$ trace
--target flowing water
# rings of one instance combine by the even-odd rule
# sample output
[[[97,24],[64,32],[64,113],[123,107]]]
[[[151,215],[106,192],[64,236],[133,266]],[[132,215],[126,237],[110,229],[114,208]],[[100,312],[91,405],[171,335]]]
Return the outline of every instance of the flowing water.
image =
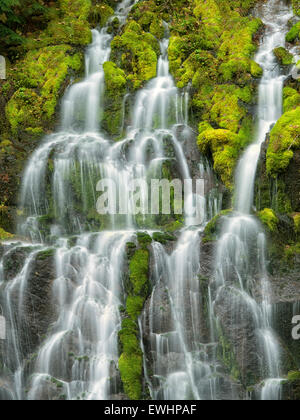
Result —
[[[212,307],[221,299],[227,289],[231,295],[239,293],[241,299],[232,299],[229,309],[233,320],[237,320],[236,314],[242,311],[243,306],[248,305],[257,338],[257,359],[260,358],[261,376],[264,380],[261,393],[261,399],[279,399],[280,395],[281,371],[280,355],[281,349],[272,327],[272,313],[270,304],[271,292],[267,276],[265,257],[266,244],[262,227],[251,214],[253,204],[254,184],[261,146],[272,126],[280,117],[282,113],[282,93],[285,77],[277,63],[273,52],[274,48],[285,45],[285,35],[288,30],[288,22],[292,15],[291,7],[282,1],[272,0],[259,6],[257,13],[266,25],[266,31],[255,59],[261,66],[264,72],[259,87],[258,122],[256,139],[248,148],[239,162],[236,177],[236,192],[234,213],[226,220],[221,238],[218,244],[215,281],[212,285],[214,300]],[[261,285],[261,304],[257,303],[253,298],[253,286],[258,280]]]
[[[52,399],[55,386],[59,389],[62,399],[107,399],[118,392],[118,333],[121,327],[120,307],[125,303],[124,278],[127,243],[136,241],[136,230],[156,226],[156,219],[148,215],[148,187],[150,178],[161,178],[164,164],[176,160],[179,168],[177,175],[183,180],[191,180],[190,169],[177,134],[181,129],[184,138],[190,134],[187,125],[188,92],[178,93],[169,71],[168,55],[168,31],[166,25],[166,38],[160,43],[161,55],[158,60],[157,77],[138,93],[133,110],[132,124],[128,126],[126,138],[115,144],[101,130],[105,89],[103,63],[109,60],[112,37],[106,28],[92,31],[93,43],[87,48],[85,62],[86,69],[85,80],[69,87],[63,102],[61,131],[47,137],[33,154],[25,170],[21,195],[22,220],[19,225],[19,233],[36,244],[29,252],[21,271],[9,281],[1,271],[1,281],[4,285],[3,306],[10,325],[8,344],[15,354],[7,354],[5,363],[14,375],[10,388],[15,399]],[[16,320],[26,315],[27,294],[32,293],[27,283],[34,270],[36,260],[41,253],[54,252],[55,280],[51,289],[51,303],[53,307],[53,322],[37,355],[32,356],[33,372],[25,393],[26,368],[23,363],[25,349],[19,338],[21,327]],[[119,215],[114,211],[97,219],[104,231],[97,233],[85,233],[97,229],[91,220],[95,217],[97,206],[96,185],[107,178],[119,188],[117,203],[112,193],[109,197],[111,205],[119,207]],[[186,220],[187,225],[204,222],[206,201],[202,191],[195,191],[190,181],[187,185],[186,200],[189,204]],[[200,235],[197,231],[185,233],[180,241],[188,256],[191,239],[197,249]],[[140,214],[136,214],[130,186],[135,179],[139,179],[140,193]],[[117,7],[116,15],[123,24],[133,2],[125,0]],[[11,251],[28,247],[27,243],[17,243],[4,254],[3,263],[9,261]],[[209,201],[209,213],[217,213],[219,204],[213,192]],[[209,179],[212,175],[203,161],[197,170]],[[193,300],[193,312],[197,312],[197,289]],[[185,346],[183,331],[179,333],[180,346]],[[20,309],[17,315],[11,310],[15,301]],[[179,289],[173,296],[179,306]],[[197,265],[197,254],[192,263]],[[188,368],[191,377],[192,364]]]
[[[291,12],[281,1],[271,0],[258,11],[268,27],[256,59],[264,69],[259,91],[259,118],[257,139],[246,152],[239,165],[237,176],[236,212],[228,220],[218,247],[216,276],[210,287],[201,276],[200,242],[204,224],[221,210],[221,197],[213,187],[213,174],[206,162],[200,159],[196,172],[204,182],[199,192],[192,184],[193,176],[184,149],[191,133],[188,123],[189,90],[179,93],[169,72],[167,25],[165,39],[160,42],[161,55],[158,61],[157,76],[138,92],[134,102],[131,124],[127,126],[125,139],[115,143],[100,129],[104,111],[105,83],[103,64],[109,60],[112,37],[107,28],[92,31],[93,41],[86,51],[84,81],[70,86],[63,101],[61,130],[45,139],[29,160],[23,179],[20,212],[23,216],[19,226],[20,235],[31,238],[33,244],[17,243],[8,244],[0,264],[1,303],[9,323],[8,350],[4,362],[8,370],[13,373],[9,389],[14,399],[52,399],[56,387],[65,399],[107,399],[120,393],[118,382],[118,333],[121,327],[120,307],[125,303],[123,275],[126,270],[126,247],[128,242],[135,242],[138,230],[160,230],[158,217],[148,215],[148,188],[150,178],[162,178],[166,166],[176,162],[176,176],[187,181],[185,192],[184,225],[177,242],[171,249],[153,241],[152,295],[139,322],[146,380],[152,399],[221,399],[224,387],[232,387],[217,359],[218,339],[216,307],[225,288],[229,291],[233,323],[240,304],[250,310],[251,319],[263,356],[261,361],[262,379],[266,378],[261,394],[262,399],[275,399],[280,397],[280,350],[272,326],[269,285],[265,265],[265,239],[262,229],[251,215],[255,174],[261,146],[270,127],[280,117],[283,80],[272,52],[273,48],[284,44],[284,37]],[[53,252],[55,280],[51,287],[52,323],[37,355],[33,355],[30,364],[33,374],[25,389],[25,379],[29,366],[23,362],[27,347],[20,341],[21,320],[26,313],[31,291],[29,283],[40,255]],[[108,178],[119,189],[117,201],[109,188],[108,196],[112,212],[99,218],[96,186]],[[23,266],[7,279],[8,262],[14,253],[25,253]],[[252,297],[251,290],[254,282],[251,270],[254,264],[258,267],[262,298],[260,304]],[[116,15],[123,25],[134,1],[125,0],[117,6]],[[140,189],[138,215],[131,187],[137,178]],[[237,392],[229,389],[230,398],[237,398]],[[24,342],[29,341],[29,334],[24,328]],[[17,305],[18,313],[12,312]]]

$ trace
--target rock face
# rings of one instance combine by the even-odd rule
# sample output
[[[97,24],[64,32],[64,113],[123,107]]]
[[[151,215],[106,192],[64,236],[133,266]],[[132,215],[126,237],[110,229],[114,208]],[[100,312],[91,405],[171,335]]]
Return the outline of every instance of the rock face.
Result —
[[[10,387],[10,376],[20,365],[24,365],[25,383],[32,373],[38,349],[55,319],[56,313],[55,305],[52,300],[52,290],[56,272],[54,265],[54,250],[34,250],[33,246],[19,245],[11,245],[4,255],[3,260],[3,276],[1,286],[1,304],[6,321],[7,339],[1,342],[0,355],[1,364],[0,377],[0,397],[5,400],[8,396],[13,397]]]

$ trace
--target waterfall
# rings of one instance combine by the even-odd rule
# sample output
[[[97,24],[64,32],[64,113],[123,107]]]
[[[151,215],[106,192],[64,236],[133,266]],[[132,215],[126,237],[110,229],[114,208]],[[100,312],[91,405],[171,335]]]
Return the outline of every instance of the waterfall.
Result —
[[[22,237],[30,237],[34,246],[16,241],[5,250],[1,264],[7,265],[12,253],[26,252],[23,268],[10,278],[0,270],[0,281],[3,286],[3,307],[9,323],[9,347],[14,349],[15,355],[6,354],[4,362],[14,374],[10,387],[14,399],[40,400],[54,398],[56,388],[63,399],[109,399],[120,393],[118,366],[118,336],[122,321],[120,310],[126,299],[123,281],[127,260],[127,244],[135,242],[138,230],[160,230],[155,217],[146,213],[149,179],[162,177],[164,164],[178,162],[177,177],[190,182],[193,178],[183,148],[190,134],[188,123],[188,92],[179,93],[169,72],[168,51],[169,40],[168,28],[165,23],[165,37],[160,43],[161,54],[158,60],[157,77],[150,81],[136,96],[132,114],[132,121],[127,130],[125,138],[117,143],[108,138],[101,128],[105,90],[104,63],[109,60],[112,37],[107,28],[92,30],[92,43],[85,52],[85,80],[69,86],[62,103],[62,123],[59,131],[46,137],[30,158],[24,172],[21,194],[19,233]],[[175,371],[168,379],[169,386],[165,393],[166,398],[180,397],[177,387],[178,379],[184,378],[187,390],[191,384],[193,395],[198,399],[198,391],[193,370],[209,372],[208,363],[194,360],[184,329],[189,316],[193,317],[193,333],[195,342],[199,323],[199,287],[194,282],[199,267],[199,229],[187,229],[191,224],[203,225],[206,219],[206,203],[212,213],[219,207],[218,194],[211,190],[211,198],[207,200],[188,182],[187,187],[186,225],[170,263],[176,262],[179,276],[173,268],[167,275],[176,282],[170,289],[170,296],[173,300],[174,342],[182,349],[185,359],[185,370],[178,375]],[[43,253],[53,256],[54,281],[49,292],[52,320],[37,355],[32,355],[30,381],[26,380],[27,368],[23,361],[28,356],[29,348],[20,340],[21,318],[26,315],[30,292],[28,280]],[[101,229],[90,221],[90,212],[96,213],[97,205],[96,186],[106,179],[112,180],[119,190],[117,204],[123,211],[100,216]],[[141,214],[136,214],[130,186],[135,179],[140,180]],[[117,7],[115,15],[123,25],[134,1],[124,0]],[[179,318],[182,294],[189,289],[191,310]],[[202,162],[197,169],[207,184],[212,184],[213,175],[207,164]],[[17,302],[19,313],[13,314],[12,305]],[[153,247],[155,259],[158,244],[154,243]],[[188,256],[193,248],[194,252],[191,262]],[[25,341],[29,341],[25,325]],[[164,259],[169,259],[164,250]],[[182,250],[186,258],[181,257]]]
[[[151,281],[153,288],[139,321],[140,344],[144,357],[143,363],[145,386],[149,388],[152,399],[185,400],[240,398],[239,391],[220,362],[218,354],[221,339],[219,319],[220,307],[228,308],[233,335],[240,315],[247,311],[247,323],[256,336],[257,350],[262,357],[257,360],[262,380],[261,399],[279,399],[281,391],[280,348],[272,327],[271,294],[266,267],[266,245],[263,230],[251,213],[255,175],[261,147],[270,128],[281,115],[283,78],[276,64],[272,49],[284,44],[284,35],[292,11],[278,0],[271,0],[258,10],[266,25],[266,33],[256,57],[264,72],[259,89],[258,124],[256,139],[241,159],[237,169],[235,213],[227,218],[218,244],[215,275],[210,284],[202,275],[201,237],[206,222],[220,212],[222,196],[214,185],[214,175],[206,159],[199,157],[198,165],[191,166],[185,149],[192,137],[192,131],[189,125],[189,88],[179,92],[170,73],[168,56],[169,32],[165,23],[165,38],[161,40],[156,77],[148,82],[136,95],[133,102],[131,123],[126,126],[125,106],[128,96],[124,98],[123,126],[124,138],[115,143],[102,129],[105,99],[105,76],[103,66],[110,58],[112,37],[107,27],[92,30],[92,42],[85,52],[85,79],[68,87],[62,103],[60,130],[45,138],[30,158],[25,169],[21,190],[18,232],[21,238],[30,238],[31,242],[18,240],[5,243],[0,262],[0,302],[8,322],[8,338],[3,363],[10,373],[7,388],[11,399],[43,400],[57,398],[57,391],[62,399],[106,400],[120,397],[119,350],[118,336],[122,322],[122,309],[126,300],[124,274],[128,268],[127,253],[128,243],[138,244],[137,235],[146,231],[155,238],[153,233],[163,229],[157,216],[148,214],[150,179],[162,179],[166,165],[175,166],[174,175],[186,183],[183,220],[176,243],[165,246],[153,240],[151,246]],[[55,281],[44,286],[45,301],[37,303],[29,280],[37,274],[36,265],[43,266],[45,254],[53,259],[53,267],[48,267]],[[104,180],[110,180],[119,190],[117,199],[109,189],[108,200],[116,211],[99,216],[97,194]],[[36,305],[46,306],[51,305],[51,320],[40,329],[35,319],[36,338],[29,329],[29,307],[34,319]],[[123,0],[116,8],[115,15],[123,26],[135,1]],[[139,180],[139,214],[132,193],[133,180]],[[260,303],[252,296],[257,275],[259,271]],[[199,192],[192,182],[197,176],[204,182]],[[37,354],[31,354],[31,341],[38,341]],[[21,258],[23,264],[11,264]]]
[[[293,15],[290,7],[282,1],[272,0],[257,7],[257,14],[263,21],[266,27],[265,33],[255,59],[261,66],[263,70],[263,75],[259,87],[259,94],[257,132],[254,142],[249,146],[240,160],[236,174],[236,192],[234,213],[228,217],[223,227],[223,232],[218,243],[215,280],[211,283],[212,309],[217,308],[221,303],[223,299],[228,299],[228,306],[233,322],[237,323],[243,308],[248,307],[249,315],[256,335],[257,345],[256,359],[261,371],[262,384],[261,399],[279,399],[280,395],[281,355],[281,349],[277,338],[272,328],[273,323],[270,302],[272,296],[267,274],[265,258],[266,247],[264,234],[261,226],[250,213],[253,205],[254,185],[257,166],[260,154],[261,146],[272,126],[280,117],[282,113],[282,96],[283,84],[286,76],[282,74],[273,52],[276,47],[285,46],[285,35],[288,30],[288,21]],[[257,303],[253,298],[254,278],[258,275],[260,284],[261,304]],[[214,312],[218,321],[218,309]],[[258,268],[258,274],[254,271],[253,267]]]

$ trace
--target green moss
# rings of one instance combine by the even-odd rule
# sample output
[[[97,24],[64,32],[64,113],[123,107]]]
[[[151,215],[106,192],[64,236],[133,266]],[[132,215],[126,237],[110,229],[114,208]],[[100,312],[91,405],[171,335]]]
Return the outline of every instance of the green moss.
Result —
[[[114,15],[114,9],[104,2],[100,3],[95,5],[91,8],[89,19],[89,23],[90,22],[94,25],[100,24],[102,28],[106,25],[110,17]]]
[[[252,76],[256,78],[258,78],[262,77],[263,73],[263,70],[260,65],[253,60],[251,60],[250,67],[250,71]]]
[[[286,37],[286,41],[291,43],[295,41],[298,37],[299,40],[300,36],[300,21],[293,26],[287,34]]]
[[[146,242],[142,242],[142,248],[138,249],[130,245],[128,249],[129,255],[133,253],[129,265],[129,278],[126,287],[126,291],[128,295],[126,302],[125,318],[122,323],[122,328],[119,334],[122,349],[122,353],[119,362],[119,366],[121,377],[124,387],[126,393],[131,400],[136,400],[141,398],[142,388],[142,371],[143,359],[142,352],[139,345],[137,319],[141,315],[145,301],[150,292],[150,288],[148,276],[149,272],[149,252],[146,248]],[[146,240],[148,234],[143,234],[143,240]]]
[[[284,112],[287,112],[295,109],[300,106],[300,93],[296,90],[290,87],[285,87],[283,91],[283,98],[284,102],[283,103],[283,108]]]
[[[203,242],[207,242],[216,241],[220,232],[223,218],[228,215],[232,213],[232,209],[228,209],[221,212],[212,219],[206,226],[204,232]]]
[[[142,354],[138,354],[134,353],[134,354],[123,353],[119,360],[119,367],[121,376],[125,391],[128,396],[131,400],[139,400],[141,396],[142,388],[141,380],[142,372]]]
[[[176,237],[175,236],[170,234],[171,233],[163,232],[155,232],[153,235],[153,240],[162,244],[165,244],[170,241],[175,241],[176,239]]]
[[[138,232],[137,234],[137,238],[140,246],[143,248],[147,247],[147,245],[151,244],[152,240],[151,236],[146,232]]]
[[[140,315],[142,311],[144,303],[144,298],[140,296],[130,296],[127,298],[126,305],[126,310],[129,316],[133,319],[137,319]]]
[[[284,66],[288,66],[292,64],[293,62],[294,57],[293,54],[289,53],[284,47],[279,47],[274,49],[274,53],[276,57],[280,64]]]
[[[40,252],[37,256],[37,260],[43,261],[49,258],[51,258],[55,256],[56,250],[52,248],[50,248]]]
[[[103,68],[104,68],[106,88],[105,106],[104,121],[104,128],[112,135],[117,135],[120,133],[120,129],[122,121],[123,113],[123,99],[126,92],[126,76],[123,70],[117,67],[115,63],[111,62],[105,62]]]
[[[293,9],[295,14],[298,16],[300,16],[300,0],[292,0]]]
[[[240,380],[241,378],[241,374],[232,346],[220,327],[218,329],[219,337],[218,356],[219,358],[227,369],[230,374],[231,377],[236,381]]]
[[[300,213],[298,213],[293,215],[294,223],[294,227],[296,234],[300,234]]]
[[[7,240],[13,238],[13,235],[12,234],[7,232],[3,229],[0,226],[0,240]]]
[[[59,0],[59,8],[57,9],[57,13],[50,21],[46,30],[39,34],[38,38],[29,39],[26,46],[31,49],[36,48],[39,46],[43,46],[63,44],[80,45],[88,45],[91,41],[91,35],[90,26],[88,20],[90,13],[92,3],[91,0]]]
[[[264,209],[258,213],[258,216],[262,223],[267,227],[270,232],[274,232],[277,231],[279,220],[272,209]]]
[[[211,153],[214,161],[214,169],[220,176],[225,185],[230,189],[232,189],[233,176],[238,156],[239,156],[240,139],[236,134],[228,130],[220,130],[208,129],[200,134],[198,138],[198,145],[201,152],[205,154],[209,152]]]
[[[288,374],[288,378],[287,376],[288,381],[292,381],[291,382],[300,380],[300,371],[290,371]]]
[[[246,97],[242,89],[238,89],[234,86],[229,86],[224,85],[216,87],[212,100],[212,107],[210,111],[210,120],[216,123],[221,128],[232,131],[233,133],[237,133],[242,119],[246,114],[246,110],[239,105],[239,100]],[[247,96],[245,101],[249,102],[249,98]]]
[[[157,59],[159,52],[159,46],[157,41],[153,35],[149,33],[145,33],[137,22],[131,20],[125,27],[121,36],[115,37],[112,43],[112,59],[120,68],[126,72],[127,79],[131,84],[134,89],[138,88],[145,82],[155,77],[157,70]]]
[[[286,112],[278,121],[272,130],[271,133],[269,146],[267,152],[267,171],[269,175],[276,177],[281,172],[286,170],[294,154],[293,150],[299,148],[300,144],[300,107],[296,108],[296,109]]]
[[[132,294],[137,295],[147,296],[148,292],[148,275],[149,255],[149,251],[145,249],[141,249],[136,251],[130,262],[129,268],[130,270],[130,278],[132,289]]]
[[[16,134],[19,129],[40,130],[44,123],[50,119],[54,115],[56,107],[63,85],[70,71],[78,71],[81,67],[81,54],[74,54],[72,47],[65,45],[58,46],[46,47],[28,53],[23,60],[16,65],[16,70],[14,74],[14,78],[17,85],[21,86],[13,95],[6,107],[6,116],[10,124],[12,132]]]

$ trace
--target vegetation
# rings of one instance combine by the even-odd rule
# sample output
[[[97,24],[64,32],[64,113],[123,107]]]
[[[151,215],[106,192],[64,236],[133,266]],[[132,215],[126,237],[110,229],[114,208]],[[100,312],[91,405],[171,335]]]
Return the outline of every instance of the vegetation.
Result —
[[[137,322],[138,317],[140,316],[146,299],[150,293],[149,274],[149,252],[147,248],[148,241],[146,234],[139,236],[140,247],[137,249],[130,244],[128,245],[129,267],[129,280],[126,289],[128,296],[126,302],[125,318],[123,319],[122,328],[119,334],[122,351],[119,361],[119,367],[124,389],[129,398],[133,400],[137,400],[141,398],[142,392],[142,376],[143,358],[138,337],[139,333]]]

